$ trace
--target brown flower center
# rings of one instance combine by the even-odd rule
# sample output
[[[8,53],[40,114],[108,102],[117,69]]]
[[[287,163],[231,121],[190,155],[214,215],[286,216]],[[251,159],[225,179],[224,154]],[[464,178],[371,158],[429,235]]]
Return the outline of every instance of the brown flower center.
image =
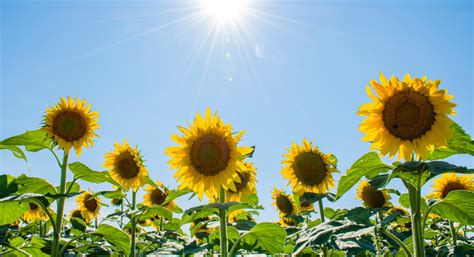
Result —
[[[301,202],[300,205],[301,207],[305,208],[310,206],[312,204],[308,201],[305,200]]]
[[[83,219],[83,217],[80,210],[74,210],[71,215],[71,217],[76,218]]]
[[[464,185],[460,183],[456,182],[449,182],[444,188],[442,192],[442,198],[445,198],[449,193],[449,192],[457,190],[464,190],[466,189]]]
[[[250,173],[248,172],[238,172],[238,174],[240,178],[241,182],[233,182],[235,183],[236,191],[232,190],[230,190],[231,192],[236,193],[240,192],[243,189],[247,186],[250,180]]]
[[[296,176],[299,182],[303,184],[308,186],[312,186],[320,184],[325,178],[327,174],[327,169],[326,165],[320,155],[312,152],[302,153],[297,156],[293,165],[293,167]]]
[[[227,166],[230,159],[230,148],[225,138],[221,136],[213,134],[208,134],[200,137],[194,142],[191,148],[190,153],[190,159],[191,163],[197,172],[206,176],[213,176],[217,174],[226,169]]]
[[[115,168],[118,173],[122,178],[129,179],[136,177],[138,174],[140,169],[134,156],[130,152],[126,151],[121,153],[120,153],[116,159],[115,164]]]
[[[77,112],[71,111],[65,111],[60,113],[53,119],[52,129],[54,133],[63,139],[68,142],[72,142],[81,139],[87,132],[87,123],[83,115]]]
[[[293,205],[289,198],[286,196],[281,194],[277,196],[276,201],[277,208],[283,213],[289,215],[287,214],[292,214],[294,209]]]
[[[91,199],[92,195],[88,195],[85,199],[84,204],[87,210],[91,212],[95,212],[96,211],[98,207],[98,203],[96,199],[95,198]]]
[[[383,121],[385,126],[391,134],[402,140],[413,140],[419,138],[429,131],[435,122],[435,115],[434,108],[428,97],[411,90],[399,92],[389,98],[385,104],[383,112]]]
[[[29,203],[29,209],[31,210],[35,210],[39,208],[39,206],[38,205],[33,203]]]
[[[368,185],[363,190],[362,195],[362,199],[367,206],[371,208],[380,208],[384,206],[386,200],[384,194],[379,190],[374,189],[372,186]]]
[[[158,188],[156,188],[156,189],[152,191],[151,196],[151,201],[153,204],[160,205],[164,202],[167,196],[167,194],[160,189]]]

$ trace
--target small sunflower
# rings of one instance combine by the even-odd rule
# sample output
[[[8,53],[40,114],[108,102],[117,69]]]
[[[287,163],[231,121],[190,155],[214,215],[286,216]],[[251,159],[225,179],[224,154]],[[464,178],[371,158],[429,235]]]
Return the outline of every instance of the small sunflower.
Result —
[[[115,149],[105,155],[105,162],[102,167],[109,169],[110,176],[118,183],[122,185],[128,189],[132,188],[133,191],[135,191],[146,183],[146,179],[148,175],[148,171],[144,165],[142,158],[137,147],[132,148],[125,139],[124,144],[115,143]]]
[[[230,189],[227,191],[226,198],[227,202],[235,201],[239,202],[244,201],[247,196],[256,193],[256,185],[255,187],[256,179],[256,171],[255,173],[256,168],[254,167],[252,162],[246,162],[245,165],[247,167],[245,170],[237,172],[241,182],[235,182],[235,190]]]
[[[163,204],[167,197],[169,193],[169,189],[164,186],[161,182],[157,181],[154,183],[158,186],[156,187],[151,185],[147,185],[145,188],[146,193],[143,198],[143,201],[144,205],[148,206],[157,205],[162,205],[168,209],[173,210],[176,205],[174,201],[171,201],[164,205]]]
[[[41,207],[34,203],[28,203],[29,207],[29,209],[24,213],[22,217],[25,221],[30,222],[34,222],[42,220],[47,220],[47,215]]]
[[[115,206],[121,206],[123,203],[123,199],[112,199],[111,202],[112,205]]]
[[[298,208],[298,213],[305,212],[310,212],[315,210],[314,208],[314,204],[309,202],[310,201],[304,200],[302,201],[300,201]]]
[[[327,154],[320,152],[316,146],[313,148],[312,143],[304,139],[302,147],[292,142],[291,148],[288,148],[288,153],[283,155],[287,159],[281,162],[285,165],[282,170],[283,177],[289,180],[288,184],[292,185],[294,191],[298,193],[307,192],[322,194],[327,192],[329,188],[334,187],[334,181],[331,172],[337,172],[336,165],[336,158],[331,154]]]
[[[273,192],[272,193],[273,205],[276,206],[281,216],[291,215],[295,215],[297,211],[297,208],[291,196],[286,194],[284,191],[274,188]]]
[[[364,180],[360,184],[357,190],[357,199],[362,200],[365,206],[371,208],[381,208],[389,205],[390,196],[386,190],[378,190],[373,187],[372,186],[368,181]]]
[[[447,115],[455,115],[454,108],[455,104],[449,101],[454,97],[447,94],[447,90],[438,88],[440,81],[430,81],[425,77],[412,79],[408,73],[401,82],[394,76],[389,82],[382,73],[380,77],[381,83],[370,81],[377,95],[373,94],[370,86],[366,87],[367,94],[374,102],[365,104],[360,107],[358,114],[367,117],[360,125],[359,129],[367,135],[362,140],[372,142],[371,149],[378,149],[382,156],[389,154],[390,159],[398,153],[398,159],[412,160],[414,151],[418,159],[422,160],[437,147],[447,146],[447,140],[452,136],[449,127],[453,122]]]
[[[98,217],[99,212],[101,205],[101,201],[100,199],[96,197],[92,198],[93,194],[89,192],[84,192],[76,198],[76,202],[78,205],[82,216],[86,222],[90,222],[93,219]]]
[[[200,218],[196,219],[191,223],[190,228],[192,232],[197,239],[201,240],[209,236],[209,235],[214,229],[215,228],[208,227],[208,222],[212,219],[208,216],[207,216]]]
[[[433,188],[434,192],[429,195],[433,197],[439,199],[444,199],[451,191],[458,190],[463,190],[474,191],[474,175],[457,176],[456,173],[445,173],[438,178],[434,180]]]
[[[93,138],[97,137],[94,131],[100,126],[97,123],[99,113],[90,111],[90,105],[86,104],[86,100],[81,100],[79,97],[74,100],[70,97],[66,99],[61,96],[60,101],[56,105],[46,109],[46,114],[44,118],[44,125],[43,129],[47,132],[48,136],[54,140],[59,146],[67,151],[73,146],[77,155],[80,156],[82,150],[82,146],[88,148],[93,145]]]
[[[179,189],[188,188],[197,193],[201,201],[205,193],[209,199],[216,197],[219,193],[221,187],[227,190],[236,190],[235,182],[241,182],[237,171],[242,171],[247,169],[242,158],[254,150],[250,147],[239,147],[237,144],[244,133],[244,131],[234,134],[230,124],[224,124],[217,114],[212,115],[210,109],[207,109],[204,119],[198,112],[193,123],[188,126],[190,128],[178,127],[184,136],[173,135],[172,139],[179,145],[166,148],[166,154],[172,158],[169,162],[171,168],[176,169],[175,177],[181,184]]]
[[[280,217],[280,220],[278,222],[279,225],[283,227],[293,227],[298,225],[298,222],[293,219],[289,217]]]
[[[76,209],[72,211],[71,210],[69,217],[70,218],[77,218],[82,220],[86,220],[85,219],[82,215],[82,213],[81,209]]]
[[[236,210],[229,213],[228,216],[228,221],[231,222],[235,222],[239,220],[245,220],[254,221],[254,219],[251,214],[251,212],[246,211],[242,209],[238,210]]]

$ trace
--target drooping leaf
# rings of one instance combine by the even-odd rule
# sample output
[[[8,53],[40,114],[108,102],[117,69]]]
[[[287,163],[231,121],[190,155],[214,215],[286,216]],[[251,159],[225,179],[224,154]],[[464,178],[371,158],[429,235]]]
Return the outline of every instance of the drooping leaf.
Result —
[[[432,153],[428,155],[428,160],[432,160],[443,159],[456,154],[468,154],[472,156],[474,155],[474,142],[471,137],[464,131],[460,125],[455,123],[449,127],[452,133],[452,137],[448,141],[448,147],[439,148],[435,149]]]
[[[36,152],[45,149],[52,149],[52,141],[48,138],[47,134],[44,130],[40,129],[39,130],[27,131],[25,133],[15,136],[6,139],[1,142],[2,145],[24,146],[26,150],[32,152]]]
[[[101,191],[94,194],[95,197],[102,196],[111,199],[123,199],[126,195],[119,189],[112,191]]]
[[[29,164],[26,156],[24,152],[18,146],[14,145],[6,145],[1,142],[3,141],[0,141],[0,150],[3,149],[8,150],[17,158],[21,159],[25,161],[29,170]]]
[[[337,200],[345,193],[355,185],[364,176],[368,178],[371,178],[376,176],[393,168],[391,166],[383,163],[377,153],[373,152],[369,152],[360,158],[347,170],[345,175],[341,177],[338,186],[336,197]]]
[[[107,182],[112,184],[121,188],[122,186],[110,177],[110,176],[107,171],[94,171],[84,164],[79,162],[75,162],[68,165],[69,168],[74,175],[76,179],[78,179],[89,182],[97,184],[103,183]]]
[[[276,254],[282,252],[287,234],[285,230],[275,223],[264,222],[256,225],[248,232],[242,236],[241,241],[243,243],[247,246],[253,246],[253,248],[248,250],[252,250],[259,249],[260,252],[266,252],[272,254]]]
[[[145,211],[142,216],[145,219],[157,216],[165,218],[168,220],[172,220],[172,212],[166,208],[162,206],[156,205],[149,206],[151,207],[144,206],[141,208],[144,212]]]
[[[163,204],[166,204],[176,199],[181,196],[192,192],[191,190],[186,188],[187,189],[183,189],[179,190],[180,189],[175,190],[171,190],[167,196]]]
[[[24,194],[8,196],[0,199],[0,203],[11,202],[22,202],[40,204],[46,207],[47,206],[49,205],[49,202],[44,195],[35,193],[24,193]]]
[[[444,199],[434,204],[432,208],[432,212],[438,214],[442,217],[455,222],[459,222],[466,225],[474,225],[474,192],[465,190],[454,190],[449,193]]]
[[[25,193],[35,193],[44,195],[49,193],[50,194],[56,194],[56,188],[50,183],[44,179],[35,177],[29,177],[24,174],[23,174],[16,178],[15,183],[17,184],[18,188],[18,193],[22,194]]]
[[[103,237],[111,244],[115,246],[119,249],[126,255],[128,255],[130,251],[130,237],[122,230],[107,224],[100,224],[94,234],[99,235]]]
[[[0,198],[11,195],[12,194],[17,192],[18,191],[18,187],[16,183],[15,182],[15,177],[12,176],[7,174],[3,174],[5,175],[0,175]]]
[[[29,208],[28,209],[28,204],[24,203],[12,202],[0,202],[0,226],[10,224],[12,224],[20,218]]]

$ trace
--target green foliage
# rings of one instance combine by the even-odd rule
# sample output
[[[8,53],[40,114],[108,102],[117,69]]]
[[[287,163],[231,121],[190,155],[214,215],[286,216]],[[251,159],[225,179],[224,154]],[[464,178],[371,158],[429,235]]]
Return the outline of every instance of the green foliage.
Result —
[[[0,226],[3,225],[12,224],[20,218],[28,209],[28,204],[24,203],[12,202],[0,202]]]
[[[52,149],[53,145],[51,139],[48,138],[47,134],[44,130],[38,129],[40,130],[26,131],[25,133],[5,139],[5,140],[1,141],[1,145],[6,146],[24,146],[26,150],[32,152],[36,152],[45,149]]]
[[[116,186],[120,188],[122,188],[122,186],[110,177],[110,176],[107,171],[95,171],[91,169],[87,166],[86,165],[79,162],[76,162],[69,164],[68,167],[74,175],[74,178],[93,183],[98,184],[107,182]]]
[[[458,124],[454,123],[449,127],[452,133],[452,137],[448,141],[448,146],[443,148],[439,148],[435,149],[435,151],[428,155],[428,160],[432,160],[443,159],[453,155],[460,154],[468,154],[472,156],[474,155],[474,142],[471,137],[471,136],[466,133]]]
[[[450,192],[444,199],[434,204],[432,208],[432,212],[438,214],[442,217],[455,222],[459,222],[465,225],[474,225],[474,192],[465,190],[456,190]]]
[[[18,146],[14,145],[5,145],[1,140],[0,143],[0,150],[3,149],[8,150],[17,158],[24,160],[28,166],[29,168],[29,164],[26,156],[24,152]]]
[[[119,249],[126,255],[128,255],[130,251],[130,237],[122,230],[112,226],[105,224],[101,224],[103,225],[99,225],[97,229],[93,234],[102,236],[106,240],[111,244],[115,246]]]
[[[249,231],[242,236],[241,241],[245,246],[245,250],[254,250],[258,249],[261,251],[266,252],[271,254],[275,254],[279,253],[283,251],[284,243],[285,239],[287,235],[286,231],[278,225],[273,223],[264,222],[258,224]]]

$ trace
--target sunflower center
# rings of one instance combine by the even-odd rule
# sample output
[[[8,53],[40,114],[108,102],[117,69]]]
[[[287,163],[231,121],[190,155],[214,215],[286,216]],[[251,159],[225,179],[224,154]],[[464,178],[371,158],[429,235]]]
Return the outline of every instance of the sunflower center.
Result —
[[[89,195],[84,202],[84,204],[87,210],[91,212],[95,212],[97,210],[98,206],[97,200],[95,198],[91,199],[89,199],[93,196]]]
[[[292,213],[294,209],[293,205],[286,195],[279,195],[278,196],[276,199],[276,204],[278,208],[282,213],[286,214],[290,214]]]
[[[157,205],[161,205],[165,200],[167,196],[161,189],[158,188],[153,191],[152,190],[151,199],[152,203]]]
[[[449,193],[450,192],[456,190],[462,190],[466,189],[465,186],[460,183],[454,182],[450,182],[452,183],[448,183],[444,188],[442,192],[442,198],[445,198]]]
[[[71,217],[76,218],[83,219],[82,215],[80,210],[74,210],[71,215]]]
[[[230,159],[230,148],[225,138],[221,136],[213,134],[209,134],[200,137],[194,142],[191,148],[190,153],[190,160],[197,172],[206,176],[213,176],[224,170],[227,166]]]
[[[384,206],[385,202],[385,197],[383,193],[379,190],[377,190],[370,186],[369,186],[364,189],[364,190],[362,194],[362,198],[364,202],[368,207],[373,208],[380,208]]]
[[[325,178],[327,174],[327,169],[326,165],[319,154],[310,152],[306,153],[302,153],[297,156],[293,165],[293,168],[298,181],[305,185],[312,186],[320,184]]]
[[[60,113],[53,119],[52,129],[54,133],[68,142],[72,142],[81,138],[87,133],[87,123],[83,116],[80,113],[72,111],[65,111]]]
[[[116,158],[115,167],[115,168],[121,177],[126,179],[130,179],[136,177],[139,172],[139,167],[133,155],[127,151],[119,154],[120,155]]]
[[[39,206],[33,203],[29,203],[29,208],[30,210],[34,210],[38,209]]]
[[[385,104],[383,112],[383,119],[385,126],[391,134],[402,140],[413,140],[422,136],[430,130],[435,121],[435,115],[434,108],[429,99],[429,98],[417,92],[411,90],[399,92],[389,98]]]
[[[301,207],[305,208],[310,206],[312,204],[310,202],[305,200],[306,201],[302,201],[300,204]]]
[[[229,190],[234,193],[235,193],[239,192],[247,186],[249,182],[250,178],[250,173],[246,172],[239,172],[238,174],[240,178],[241,182],[234,182],[236,189],[236,191],[232,190]]]

